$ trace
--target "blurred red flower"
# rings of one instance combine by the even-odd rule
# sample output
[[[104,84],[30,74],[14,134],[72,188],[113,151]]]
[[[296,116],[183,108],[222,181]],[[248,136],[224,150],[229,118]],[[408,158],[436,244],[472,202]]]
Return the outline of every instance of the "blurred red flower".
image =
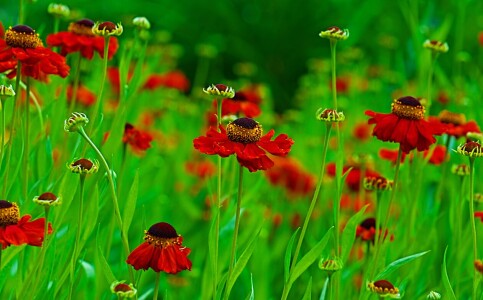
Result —
[[[467,133],[472,132],[479,133],[481,132],[479,127],[475,121],[466,121],[465,115],[461,113],[456,113],[444,110],[439,113],[438,117],[429,117],[429,122],[434,124],[443,128],[444,133],[450,136],[457,138],[461,137],[465,137]]]
[[[315,177],[303,169],[299,162],[293,158],[287,157],[273,157],[274,166],[264,172],[271,184],[284,187],[288,192],[290,196],[304,196],[313,193],[315,186]]]
[[[88,107],[94,104],[96,100],[96,95],[90,90],[85,86],[81,84],[79,84],[76,94],[75,102],[83,105],[86,107]],[[67,86],[67,99],[69,103],[73,97],[73,87],[74,86],[71,85]]]
[[[96,36],[92,31],[94,24],[93,20],[85,19],[78,20],[80,21],[70,23],[67,31],[48,35],[46,41],[49,46],[54,47],[61,47],[61,53],[63,56],[75,52],[79,52],[86,59],[91,60],[95,51],[104,59],[104,54],[105,38],[101,36]],[[117,37],[110,37],[108,49],[108,59],[112,58],[119,48]]]
[[[182,92],[187,92],[190,86],[190,83],[188,79],[185,74],[180,71],[171,71],[164,74],[154,74],[150,75],[143,86],[143,89],[148,90],[154,90],[160,87],[176,89]]]
[[[146,270],[150,268],[157,272],[165,272],[171,274],[175,274],[184,270],[191,270],[192,263],[187,257],[191,251],[189,248],[182,246],[183,239],[170,224],[163,222],[152,225],[145,233],[144,242],[130,253],[126,262],[131,265],[137,270],[141,269]]]
[[[216,170],[216,167],[214,163],[208,160],[198,160],[196,161],[191,161],[186,163],[185,165],[185,169],[188,173],[196,176],[200,178],[205,178],[210,177],[214,175]]]
[[[250,118],[255,118],[261,114],[261,110],[259,106],[262,100],[261,99],[257,86],[253,85],[241,90],[235,92],[234,98],[227,98],[223,99],[222,106],[222,116],[231,115],[238,115],[243,114],[243,116]],[[214,106],[216,110],[216,102],[214,102]]]
[[[153,139],[152,135],[145,131],[140,130],[136,128],[130,123],[126,123],[124,133],[122,140],[123,143],[131,146],[134,151],[139,153],[148,149],[151,147],[151,142]]]
[[[361,186],[361,176],[368,177],[380,177],[381,175],[377,172],[368,168],[366,168],[363,175],[361,167],[356,165],[352,166],[353,165],[348,165],[343,167],[343,174],[352,168],[348,174],[346,178],[345,182],[348,188],[353,191],[358,192]],[[329,176],[334,177],[336,174],[336,164],[332,162],[327,164],[326,171]]]

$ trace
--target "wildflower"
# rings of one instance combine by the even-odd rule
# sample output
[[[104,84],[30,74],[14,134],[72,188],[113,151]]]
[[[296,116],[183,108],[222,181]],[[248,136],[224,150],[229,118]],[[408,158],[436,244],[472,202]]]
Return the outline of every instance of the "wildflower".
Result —
[[[233,88],[225,85],[223,84],[219,84],[213,85],[212,83],[212,85],[205,89],[203,89],[203,92],[207,94],[217,96],[221,96],[227,98],[233,98],[235,94],[235,92]]]
[[[303,196],[313,193],[315,186],[315,179],[313,175],[305,170],[304,169],[297,160],[289,157],[273,157],[274,162],[274,166],[264,172],[269,181],[273,185],[278,185],[284,187],[288,192],[290,196],[294,196],[298,195]]]
[[[427,49],[429,49],[437,53],[444,53],[448,52],[449,48],[447,43],[444,43],[440,41],[434,40],[427,40],[423,43],[423,47]]]
[[[96,35],[98,36],[102,36],[106,37],[115,35],[118,36],[122,34],[123,32],[123,28],[120,22],[116,26],[116,24],[112,22],[107,21],[105,22],[96,22],[92,28],[92,32]]]
[[[124,283],[126,281],[115,281],[111,284],[110,288],[112,293],[117,295],[120,299],[129,298],[134,298],[137,293],[137,291],[134,287],[132,283],[128,284]]]
[[[339,27],[333,26],[331,27],[330,27],[326,30],[320,32],[319,36],[323,38],[327,38],[331,40],[346,40],[349,36],[349,30],[347,29],[340,29]]]
[[[51,3],[50,3],[47,10],[48,10],[48,13],[56,17],[67,17],[70,15],[70,11],[69,7],[61,4]]]
[[[474,266],[477,271],[481,274],[483,275],[483,261],[478,259],[474,261]]]
[[[324,258],[320,259],[319,264],[319,268],[324,271],[327,272],[329,276],[343,268],[343,264],[342,260],[338,257],[334,257],[336,258]]]
[[[68,165],[68,167],[73,173],[86,174],[90,174],[95,173],[98,171],[99,167],[99,162],[96,160],[92,161],[88,159],[83,158],[81,159],[75,160],[75,161]]]
[[[448,135],[456,138],[463,137],[467,134],[471,132],[475,132],[479,133],[480,129],[476,122],[472,121],[467,122],[464,114],[451,112],[447,110],[444,110],[439,113],[438,117],[430,117],[428,121],[442,127],[444,132]]]
[[[379,191],[392,190],[393,186],[393,181],[385,178],[381,176],[365,176],[363,184],[364,184],[364,188],[368,190],[377,190]]]
[[[94,52],[97,52],[101,58],[104,58],[104,52],[105,40],[103,37],[97,36],[91,31],[94,26],[94,21],[87,19],[82,19],[78,21],[70,23],[67,32],[59,32],[55,34],[48,35],[46,41],[49,46],[54,47],[61,47],[60,53],[65,56],[70,53],[79,52],[85,58],[89,60],[93,59]],[[119,48],[117,37],[110,37],[108,49],[108,59],[112,58]]]
[[[194,139],[194,147],[200,152],[211,155],[219,155],[225,158],[235,153],[239,163],[243,166],[249,169],[250,173],[259,170],[266,170],[272,167],[275,163],[266,155],[266,151],[273,155],[279,156],[283,156],[287,155],[294,141],[285,134],[279,134],[272,142],[271,139],[274,134],[274,129],[270,130],[266,135],[262,136],[262,128],[260,124],[254,120],[249,118],[239,118],[227,125],[226,130],[220,125],[220,133],[210,126],[206,136],[202,136]]]
[[[142,29],[146,30],[150,29],[151,26],[149,20],[145,17],[135,17],[132,21],[133,25],[137,27],[137,28],[142,30]]]
[[[170,224],[163,222],[152,225],[145,233],[144,242],[130,253],[126,262],[131,265],[137,270],[141,269],[146,270],[150,268],[157,272],[164,272],[174,274],[184,270],[191,270],[192,263],[187,257],[191,251],[190,249],[182,246],[183,239]]]
[[[400,298],[399,289],[395,287],[394,286],[393,284],[386,280],[380,280],[373,282],[369,282],[367,285],[368,290],[379,295],[381,297],[387,297],[395,299],[399,299]]]
[[[214,175],[216,170],[216,167],[213,162],[212,162],[208,160],[201,160],[199,161],[195,161],[187,162],[185,166],[185,170],[190,174],[197,176],[201,178],[206,178],[210,177]]]
[[[144,151],[150,148],[152,144],[150,144],[153,139],[153,137],[147,132],[137,129],[132,125],[126,122],[124,133],[122,140],[123,143],[132,147],[135,152],[139,152]]]
[[[461,176],[469,176],[470,174],[470,170],[469,166],[465,164],[460,164],[458,165],[454,164],[456,165],[452,165],[451,172],[456,175]]]
[[[479,157],[483,157],[483,149],[479,142],[470,141],[465,143],[458,146],[456,152],[460,154],[465,156],[469,156],[470,158]]]
[[[45,206],[57,206],[61,204],[61,198],[56,196],[55,194],[49,192],[45,192],[47,193],[44,193],[39,196],[35,196],[33,199],[34,202],[40,205]]]
[[[238,115],[243,114],[243,116],[250,118],[255,118],[261,114],[260,104],[262,100],[258,90],[256,86],[250,86],[235,92],[233,98],[227,98],[223,99],[222,106],[222,116],[233,115]],[[214,103],[215,108],[217,103]]]
[[[4,100],[10,97],[11,97],[15,96],[15,92],[12,86],[13,85],[8,86],[4,85],[0,85],[0,100]]]
[[[5,200],[0,200],[0,243],[3,250],[12,244],[17,246],[25,244],[40,247],[44,239],[45,218],[41,218],[30,222],[31,217],[30,215],[26,215],[20,218],[20,212],[16,203],[9,202]],[[53,231],[50,223],[48,225],[48,232],[49,234]]]
[[[441,298],[441,294],[435,291],[430,291],[427,296],[427,299],[434,300],[442,299]]]
[[[94,104],[96,100],[96,95],[89,89],[84,85],[83,84],[79,84],[76,94],[75,98],[75,102],[83,105],[86,107],[88,107]],[[68,101],[72,101],[73,97],[73,87],[72,85],[68,85],[66,90],[67,96]]]
[[[371,242],[373,245],[375,241],[376,229],[376,219],[372,217],[364,219],[357,227],[356,230],[356,237],[359,237],[362,241],[366,241]],[[379,228],[378,233],[379,238],[381,238],[383,232],[381,228]],[[387,229],[384,232],[384,234],[383,238],[386,239],[389,233]],[[389,238],[390,242],[394,240],[394,237],[392,233]]]
[[[393,101],[392,108],[392,112],[388,114],[378,113],[371,111],[366,111],[365,114],[371,117],[367,123],[376,125],[373,130],[373,136],[376,136],[379,140],[399,143],[402,151],[407,154],[412,150],[417,148],[418,151],[423,151],[428,149],[430,145],[437,141],[432,135],[440,135],[443,131],[441,127],[424,120],[425,109],[418,100],[410,96],[406,96]]]
[[[70,117],[64,121],[64,130],[68,132],[77,132],[79,129],[84,127],[89,121],[89,120],[85,114],[83,113],[73,112]]]
[[[398,155],[398,150],[380,149],[379,152],[379,157],[385,160],[392,162],[392,164],[396,164]],[[403,152],[401,158],[401,163],[403,163],[404,162],[406,157],[406,153]],[[410,160],[412,160],[412,156],[410,156]]]
[[[380,177],[379,173],[369,168],[365,168],[364,173],[361,166],[356,164],[353,165],[349,164],[343,167],[343,173],[349,172],[346,177],[345,182],[348,188],[352,191],[356,192],[360,190],[361,176],[370,177]],[[335,177],[336,173],[336,164],[332,162],[327,164],[327,174],[332,177]]]
[[[362,122],[364,123],[357,123],[354,128],[352,134],[357,140],[362,141],[367,141],[371,136],[371,126],[366,122]]]
[[[17,76],[17,63],[21,63],[21,75],[33,78],[37,80],[46,81],[49,74],[58,75],[64,78],[69,74],[70,67],[66,64],[65,58],[49,49],[44,47],[42,42],[37,33],[31,28],[25,25],[17,25],[8,29],[5,33],[5,40],[0,38],[0,73],[8,72],[7,77],[11,79]]]
[[[182,92],[187,92],[190,86],[190,83],[188,79],[185,74],[180,71],[171,71],[164,74],[153,74],[149,76],[143,86],[143,89],[148,90],[154,90],[160,87],[176,89]]]
[[[319,120],[327,122],[340,122],[345,120],[345,116],[344,116],[343,112],[337,112],[337,110],[331,109],[325,109],[319,108],[316,113],[316,118]]]

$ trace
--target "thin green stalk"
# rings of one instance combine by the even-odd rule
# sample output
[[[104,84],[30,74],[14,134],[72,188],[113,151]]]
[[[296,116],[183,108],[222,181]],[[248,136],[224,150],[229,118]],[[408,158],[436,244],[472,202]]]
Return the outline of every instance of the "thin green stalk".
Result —
[[[18,24],[23,24],[24,20],[25,9],[24,4],[25,4],[23,0],[19,0],[19,17]]]
[[[0,170],[2,165],[3,160],[4,150],[5,140],[6,126],[5,122],[6,122],[5,103],[5,99],[0,99],[1,103],[2,111],[1,130],[2,138],[1,136],[0,153]]]
[[[26,101],[24,110],[25,126],[25,149],[23,159],[23,168],[25,177],[24,178],[24,182],[23,189],[24,199],[27,200],[28,198],[28,186],[29,162],[28,164],[29,158],[29,131],[30,115],[29,111],[30,91],[30,77],[26,77]]]
[[[160,279],[161,272],[156,272],[155,283],[155,285],[153,295],[153,300],[157,300],[158,295],[159,291],[159,287]]]
[[[77,94],[79,85],[80,77],[80,72],[81,66],[82,56],[79,52],[77,58],[75,65],[75,71],[73,85],[72,94],[70,100],[69,112],[72,113],[74,110],[77,98]]]
[[[289,272],[291,274],[297,262],[298,258],[301,248],[311,216],[315,207],[321,188],[325,170],[326,158],[330,133],[332,127],[332,123],[326,123],[326,133],[324,137],[323,149],[322,156],[322,163],[319,175],[317,184],[308,210],[303,225],[292,260]],[[286,284],[289,282],[285,282],[281,300],[287,299],[290,289],[290,287]]]
[[[215,227],[215,243],[213,267],[213,299],[216,299],[217,295],[218,277],[218,265],[219,243],[220,220],[221,218],[220,214],[221,212],[221,197],[222,175],[222,160],[221,156],[218,156],[217,166],[218,170],[217,183],[217,196],[215,206],[216,204],[216,211],[215,216],[216,214]],[[221,116],[222,108],[222,98],[217,99],[217,118],[218,130],[222,130],[220,129],[222,118],[222,114]]]
[[[79,250],[80,237],[82,228],[83,212],[84,187],[86,174],[80,173],[80,192],[79,201],[78,218],[76,234],[73,252],[71,260],[70,269],[69,297],[68,299],[72,299],[73,291],[75,268],[77,258]]]
[[[17,60],[17,70],[15,90],[15,94],[13,103],[13,107],[11,125],[10,134],[8,144],[9,142],[8,152],[7,150],[6,170],[5,172],[2,193],[3,197],[7,198],[7,190],[9,170],[10,170],[11,164],[10,164],[13,145],[13,140],[15,133],[16,123],[17,107],[19,96],[20,83],[21,71],[21,62]]]
[[[331,274],[331,276],[330,274],[328,278],[329,280],[329,298],[327,299],[332,300],[333,298],[333,294],[334,286],[333,277],[332,279],[333,274]]]
[[[333,105],[333,109],[337,110],[337,98],[336,77],[336,48],[337,40],[331,39],[330,40],[331,60],[331,66],[332,64],[331,73],[331,83],[332,87]]]
[[[193,82],[193,87],[192,91],[191,96],[194,96],[195,91],[198,91],[200,86],[202,82],[205,82],[209,69],[209,61],[207,57],[203,56],[199,58],[197,67],[195,72],[195,76]]]
[[[229,268],[227,279],[227,285],[229,281],[230,281],[235,263],[236,250],[237,246],[237,240],[240,222],[241,203],[242,197],[243,175],[243,166],[239,164],[239,173],[237,201],[235,219],[235,225],[232,243],[231,253],[230,257]],[[226,290],[224,299],[226,300],[229,298],[229,294]]]
[[[470,196],[470,218],[472,230],[473,252],[474,261],[478,260],[477,243],[477,238],[475,221],[474,212],[474,157],[469,157],[470,173],[470,180],[469,184]],[[473,282],[472,295],[472,299],[477,299],[476,296],[478,281],[478,274],[476,268],[473,268]]]
[[[54,25],[53,32],[54,34],[59,32],[60,17],[59,19],[59,17],[55,17],[54,20]]]
[[[106,170],[112,197],[113,204],[115,211],[115,215],[117,223],[121,233],[121,238],[126,255],[127,256],[130,254],[129,245],[126,233],[124,232],[122,219],[121,217],[114,181],[112,177],[112,173],[113,173],[104,157],[100,151],[88,136],[83,128],[84,127],[79,127],[79,133],[88,143],[95,151],[98,155],[103,165]],[[128,266],[130,277],[131,282],[134,282],[134,275],[131,267]]]
[[[402,149],[400,145],[398,152],[398,155],[395,168],[395,173],[393,183],[393,187],[391,195],[388,203],[387,212],[383,223],[380,229],[383,236],[378,239],[378,243],[375,246],[375,254],[373,262],[373,265],[371,273],[371,278],[374,277],[377,266],[379,254],[380,254],[380,250],[385,240],[385,233],[387,226],[391,209],[391,205],[395,197],[397,191],[397,187],[400,167],[402,156]],[[376,230],[377,233],[377,227]]]
[[[103,70],[103,74],[101,79],[100,88],[93,112],[92,123],[93,125],[91,133],[92,134],[97,128],[95,123],[100,112],[99,111],[102,106],[103,94],[105,82],[107,75],[108,52],[108,50],[110,38],[111,37],[107,36],[104,39],[104,47]]]

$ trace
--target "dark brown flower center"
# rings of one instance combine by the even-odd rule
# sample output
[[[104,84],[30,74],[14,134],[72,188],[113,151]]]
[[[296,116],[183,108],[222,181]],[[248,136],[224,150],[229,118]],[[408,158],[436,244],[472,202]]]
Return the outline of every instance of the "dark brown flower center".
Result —
[[[261,125],[253,119],[249,118],[240,118],[228,124],[227,129],[227,133],[228,139],[234,142],[244,143],[242,144],[254,143],[260,140],[263,131]]]
[[[112,32],[116,30],[117,28],[116,24],[112,22],[107,21],[102,23],[98,25],[99,30],[106,30],[108,32]]]
[[[68,31],[71,32],[81,35],[94,36],[92,29],[94,25],[93,21],[89,19],[82,19],[78,21],[69,24]]]
[[[151,226],[148,231],[148,233],[156,237],[163,238],[176,238],[179,236],[174,228],[174,227],[169,224],[165,222],[161,222]]]
[[[415,120],[420,120],[424,118],[425,108],[421,105],[420,101],[415,98],[410,96],[406,96],[393,101],[392,106],[392,112],[399,117],[406,119]]]
[[[79,167],[84,170],[91,170],[91,169],[93,166],[93,162],[87,159],[86,159],[83,158],[76,161],[71,165],[74,167]]]
[[[375,218],[366,218],[362,223],[361,221],[360,226],[367,230],[370,230],[371,228],[375,228],[376,222]]]
[[[469,141],[471,142],[467,142],[464,146],[464,150],[471,153],[473,151],[480,152],[482,151],[481,146],[478,142]]]
[[[28,26],[24,25],[18,25],[9,28],[5,34],[5,40],[7,45],[11,47],[22,48],[24,49],[29,48],[36,48],[40,46],[43,46],[42,42],[38,36],[33,29]]]
[[[117,284],[114,289],[115,292],[127,292],[132,291],[131,287],[129,285],[124,283],[119,283],[121,284]]]
[[[465,123],[466,123],[466,118],[464,114],[460,113],[455,113],[447,111],[448,110],[444,110],[440,112],[438,116],[441,122],[449,124],[457,125],[461,125]]]
[[[5,226],[10,225],[17,224],[19,219],[20,219],[20,213],[17,205],[8,201],[4,200],[0,200],[0,226]]]
[[[327,31],[329,31],[333,33],[339,32],[343,31],[338,27],[336,26],[332,26],[328,28]]]
[[[395,288],[393,284],[386,280],[379,280],[375,282],[374,281],[374,286],[382,289],[385,290],[385,289],[390,290],[394,290]]]
[[[228,90],[228,86],[227,86],[223,84],[216,84],[215,86],[220,92],[224,92]]]
[[[42,194],[37,198],[40,200],[48,201],[52,202],[57,200],[57,196],[55,194],[48,192]]]

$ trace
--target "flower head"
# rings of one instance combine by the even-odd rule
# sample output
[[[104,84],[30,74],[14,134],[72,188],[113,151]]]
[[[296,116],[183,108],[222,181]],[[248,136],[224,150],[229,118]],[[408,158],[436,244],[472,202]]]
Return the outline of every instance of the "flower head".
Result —
[[[99,162],[96,160],[93,161],[88,159],[83,158],[81,159],[76,160],[67,166],[71,170],[71,172],[81,174],[90,174],[95,173],[98,171],[99,167]]]
[[[33,246],[41,246],[44,239],[45,218],[41,218],[30,222],[31,216],[27,215],[20,217],[20,212],[17,204],[4,200],[0,200],[0,243],[3,249],[4,249],[11,245],[20,245],[27,244]],[[49,235],[52,231],[51,225],[49,222],[48,229]]]
[[[132,125],[130,123],[126,123],[125,126],[124,134],[122,139],[123,143],[131,146],[135,152],[141,152],[146,150],[151,147],[151,142],[153,139],[152,135],[147,132],[137,129]]]
[[[92,28],[92,32],[96,35],[100,36],[104,36],[104,37],[116,35],[117,36],[121,35],[123,32],[123,26],[119,22],[116,26],[116,24],[112,22],[107,21],[105,22],[96,22]]]
[[[149,21],[146,17],[135,17],[132,21],[133,25],[137,27],[137,28],[142,30],[146,30],[150,29],[151,25]]]
[[[259,92],[256,88],[256,86],[252,86],[235,92],[233,98],[227,98],[223,99],[222,106],[222,116],[233,115],[242,115],[249,118],[253,118],[259,116],[261,113],[260,104],[262,100],[261,99]],[[213,104],[216,109],[216,100]]]
[[[288,156],[286,157],[273,157],[274,166],[264,172],[271,184],[281,186],[285,188],[290,196],[304,196],[313,193],[316,181],[314,175],[305,170],[297,160]]]
[[[154,90],[160,87],[168,88],[172,89],[176,89],[182,92],[187,92],[190,86],[190,83],[188,79],[185,74],[180,71],[172,71],[162,74],[153,74],[149,76],[143,86],[143,89],[150,90]]]
[[[452,165],[451,170],[452,173],[458,176],[469,176],[470,174],[470,169],[468,165],[464,164],[460,164],[456,165]]]
[[[329,258],[324,258],[320,259],[319,264],[319,268],[324,271],[331,275],[336,272],[342,269],[343,268],[343,264],[342,260],[338,257],[327,257]]]
[[[430,291],[427,296],[427,299],[434,300],[442,299],[441,298],[441,294],[435,291]]]
[[[70,14],[70,10],[68,6],[60,4],[52,3],[50,3],[47,10],[49,11],[47,12],[55,17],[68,17]]]
[[[94,26],[94,22],[89,19],[82,19],[75,22],[70,23],[67,31],[55,33],[47,36],[47,44],[52,47],[60,47],[60,53],[65,56],[68,54],[78,52],[85,58],[89,60],[93,58],[94,52],[97,52],[102,59],[104,56],[104,51],[105,41],[104,37],[95,35],[92,30]],[[109,41],[108,50],[108,59],[111,59],[117,51],[119,47],[118,41],[116,37],[111,36]]]
[[[474,261],[474,266],[477,271],[481,274],[483,275],[483,261],[478,259]]]
[[[47,193],[44,193],[39,196],[35,196],[33,199],[34,202],[40,205],[45,206],[49,206],[47,207],[53,206],[57,206],[61,204],[61,198],[56,196],[55,194],[49,192],[45,192]]]
[[[483,157],[483,149],[480,143],[472,141],[470,141],[460,145],[457,148],[456,152],[462,155],[467,156],[471,158],[478,157]]]
[[[319,120],[327,122],[340,122],[345,120],[345,116],[344,116],[343,112],[337,112],[337,110],[331,109],[325,109],[319,108],[316,113],[316,118]]]
[[[439,113],[438,117],[430,117],[428,122],[434,123],[442,127],[445,133],[450,136],[457,138],[466,136],[468,133],[472,132],[479,133],[480,129],[475,121],[466,121],[466,118],[464,114],[451,112],[447,110],[444,110]]]
[[[12,86],[13,85],[8,86],[2,85],[0,85],[0,100],[4,100],[10,97],[11,97],[15,96],[15,92]]]
[[[394,286],[393,284],[386,280],[380,280],[373,282],[369,282],[367,285],[368,290],[379,295],[381,297],[388,297],[394,299],[398,299],[400,298],[399,289],[395,287]]]
[[[80,128],[82,128],[90,121],[84,113],[73,112],[70,117],[64,121],[64,130],[68,132],[76,132],[80,130]]]
[[[236,154],[238,162],[243,166],[249,169],[250,173],[260,170],[266,170],[270,168],[274,165],[273,161],[267,156],[266,151],[273,155],[279,156],[283,156],[287,155],[294,141],[285,134],[281,134],[271,141],[275,131],[271,130],[266,134],[262,136],[262,128],[260,124],[254,120],[249,118],[240,118],[228,124],[226,130],[220,125],[220,133],[210,126],[206,136],[202,136],[194,139],[194,147],[200,152],[211,155],[219,155],[222,157],[227,157],[233,154]]]
[[[331,40],[346,40],[349,36],[349,30],[347,29],[340,29],[339,27],[333,26],[331,28],[330,26],[327,30],[319,32],[319,36],[323,38],[327,38]]]
[[[126,281],[115,281],[111,284],[110,288],[112,293],[117,295],[120,299],[129,298],[133,298],[137,293],[137,289],[135,289],[132,283],[128,284],[124,283]]]
[[[393,101],[392,106],[392,112],[388,114],[377,113],[372,111],[366,111],[365,114],[371,117],[368,122],[370,124],[375,124],[372,135],[383,141],[386,141],[399,143],[402,151],[407,154],[414,149],[421,151],[427,150],[431,144],[437,142],[433,135],[440,135],[443,131],[442,127],[424,120],[425,109],[418,100],[410,96],[406,96]]]
[[[227,98],[233,98],[235,94],[235,92],[233,88],[225,85],[223,84],[215,84],[217,85],[212,84],[212,85],[205,89],[203,89],[203,92],[207,94],[217,96],[221,96]]]
[[[364,184],[364,188],[368,190],[376,190],[381,191],[392,190],[393,186],[393,181],[381,176],[365,176],[363,184]]]
[[[438,53],[444,53],[448,52],[449,48],[447,43],[435,40],[427,40],[423,43],[423,47],[431,50]]]
[[[191,250],[182,245],[183,239],[170,224],[163,222],[152,225],[145,233],[144,242],[130,253],[126,262],[131,265],[137,270],[141,269],[146,270],[150,268],[157,272],[164,272],[174,274],[184,270],[191,270],[192,262],[186,257],[190,254]]]

